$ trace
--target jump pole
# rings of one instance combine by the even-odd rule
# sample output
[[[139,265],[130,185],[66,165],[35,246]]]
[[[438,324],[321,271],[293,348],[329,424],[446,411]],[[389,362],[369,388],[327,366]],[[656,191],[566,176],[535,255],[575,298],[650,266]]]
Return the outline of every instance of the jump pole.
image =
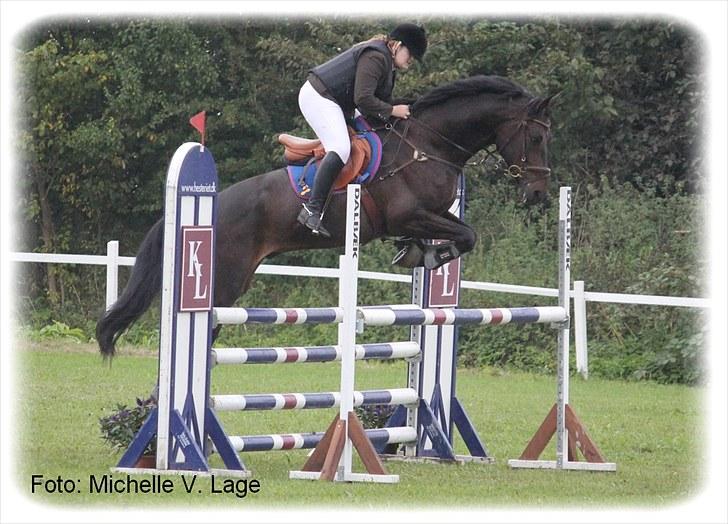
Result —
[[[571,470],[616,471],[616,463],[607,463],[569,403],[569,378],[570,290],[572,211],[572,195],[570,187],[561,187],[560,191],[559,206],[559,305],[565,312],[565,320],[553,324],[558,331],[556,352],[557,364],[557,381],[556,402],[518,459],[512,459],[507,462],[511,468],[525,468]],[[552,437],[556,432],[556,460],[538,460],[541,454]],[[584,455],[586,462],[577,461],[577,449]]]

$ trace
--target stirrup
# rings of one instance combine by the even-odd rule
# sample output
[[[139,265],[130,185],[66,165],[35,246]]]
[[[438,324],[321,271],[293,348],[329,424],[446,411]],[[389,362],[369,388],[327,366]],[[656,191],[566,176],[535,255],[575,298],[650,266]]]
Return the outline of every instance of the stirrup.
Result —
[[[314,235],[330,238],[331,234],[323,226],[321,222],[322,218],[320,212],[312,211],[304,204],[297,218],[298,222],[311,230]]]

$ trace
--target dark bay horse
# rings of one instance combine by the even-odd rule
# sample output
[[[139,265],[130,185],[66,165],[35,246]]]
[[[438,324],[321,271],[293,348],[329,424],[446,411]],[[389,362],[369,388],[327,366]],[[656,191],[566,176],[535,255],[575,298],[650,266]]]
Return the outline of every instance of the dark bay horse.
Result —
[[[519,181],[523,202],[532,203],[545,199],[549,175],[547,145],[550,138],[549,105],[553,97],[535,97],[513,81],[497,76],[475,76],[435,88],[413,103],[411,119],[394,121],[378,131],[384,145],[381,167],[376,179],[367,186],[379,216],[378,220],[364,217],[361,232],[363,243],[385,236],[425,239],[436,238],[450,241],[438,247],[439,251],[409,264],[435,267],[473,249],[477,236],[470,227],[447,211],[456,196],[458,176],[471,156],[493,143],[509,167],[508,172]],[[266,257],[289,251],[343,246],[345,225],[345,193],[333,195],[323,221],[332,238],[316,237],[295,221],[301,204],[291,189],[286,169],[278,169],[237,183],[220,192],[217,232],[215,306],[231,306],[249,287],[256,269]],[[146,310],[161,287],[163,224],[161,219],[150,230],[140,246],[130,278],[119,299],[98,321],[96,333],[101,352],[106,357],[113,356],[116,339]]]

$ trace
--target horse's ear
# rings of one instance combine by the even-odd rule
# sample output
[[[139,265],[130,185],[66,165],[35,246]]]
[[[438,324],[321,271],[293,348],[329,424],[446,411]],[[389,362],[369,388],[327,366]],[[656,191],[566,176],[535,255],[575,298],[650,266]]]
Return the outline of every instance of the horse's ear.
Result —
[[[540,98],[535,101],[535,106],[531,110],[531,114],[536,115],[548,115],[550,107],[554,104],[552,103],[559,98],[563,91],[558,92],[545,98]]]
[[[546,104],[545,102],[544,107],[550,106],[550,105],[554,103],[554,100],[556,100],[560,97],[562,92],[564,91],[560,91],[557,93],[555,93],[546,99]]]
[[[558,98],[562,95],[563,91],[563,90],[551,95],[544,99],[541,109],[545,110],[553,105],[554,101],[558,100]]]

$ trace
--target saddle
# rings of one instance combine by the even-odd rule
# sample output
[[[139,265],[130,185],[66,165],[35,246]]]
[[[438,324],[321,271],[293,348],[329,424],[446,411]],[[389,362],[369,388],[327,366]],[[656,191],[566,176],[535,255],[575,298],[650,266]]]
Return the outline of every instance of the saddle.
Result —
[[[349,126],[348,128],[351,144],[350,158],[344,166],[334,183],[333,190],[340,190],[355,179],[366,172],[372,159],[372,147],[367,139]],[[287,134],[280,134],[277,139],[284,147],[284,159],[289,166],[308,166],[312,163],[318,161],[324,157],[326,152],[320,140],[302,138]]]
[[[354,121],[354,128],[349,130],[352,143],[350,159],[344,167],[334,183],[334,192],[345,190],[347,184],[352,182],[365,185],[373,180],[380,166],[382,154],[382,143],[379,137],[363,117],[359,116]],[[285,148],[284,158],[287,164],[286,168],[292,190],[301,201],[309,200],[319,162],[325,155],[325,151],[319,140],[305,139],[282,133],[277,139]],[[381,214],[365,187],[362,193],[362,205],[375,230],[381,232],[385,231],[385,225]]]

